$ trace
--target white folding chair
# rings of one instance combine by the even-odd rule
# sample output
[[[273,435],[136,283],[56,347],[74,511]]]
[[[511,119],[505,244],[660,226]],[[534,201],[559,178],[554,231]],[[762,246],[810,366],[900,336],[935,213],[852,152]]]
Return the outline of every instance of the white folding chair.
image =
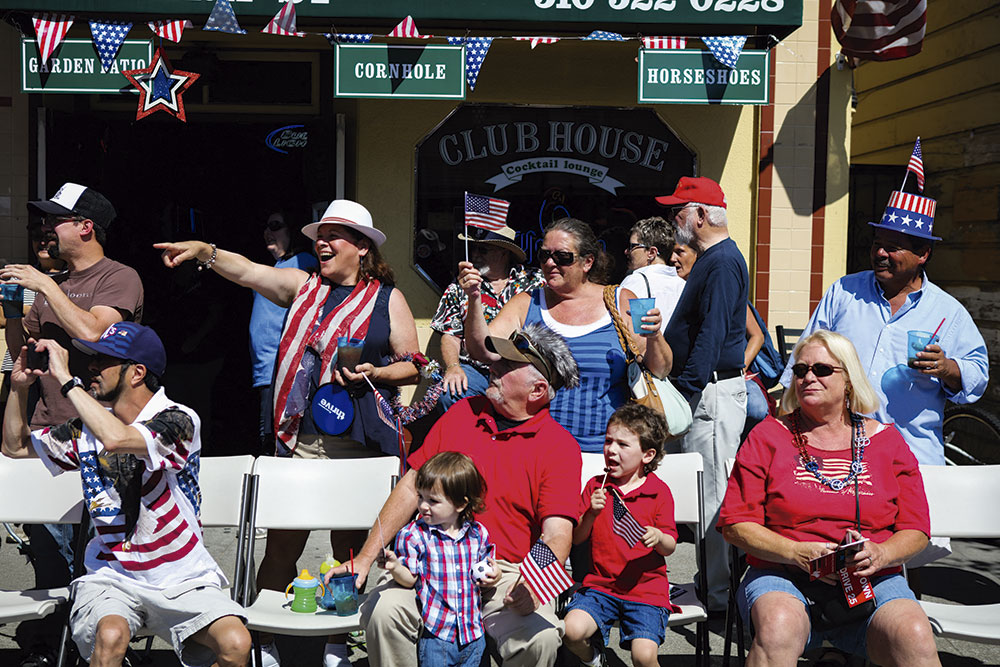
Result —
[[[1000,538],[1000,465],[980,466],[930,466],[920,465],[920,469],[930,510],[931,535],[937,537],[966,538]],[[977,605],[945,604],[921,600],[920,604],[928,616],[934,633],[942,637],[993,644],[1000,644],[1000,603]]]
[[[704,543],[704,528],[705,524],[702,487],[703,461],[699,453],[665,454],[654,474],[669,486],[674,502],[674,517],[676,525],[686,524],[691,526],[695,535],[696,557],[699,564],[700,580],[698,588],[703,591],[708,589],[704,580],[706,569]],[[670,615],[667,627],[674,627],[693,623],[697,624],[696,633],[696,665],[708,664],[709,649],[707,621],[708,617],[704,604],[696,597],[693,582],[679,584],[671,581],[671,588],[678,586],[684,590],[680,595],[672,596],[671,601],[680,607],[681,611]],[[604,454],[583,453],[583,483],[598,474],[604,474]]]
[[[0,455],[0,521],[30,524],[75,524],[80,522],[83,510],[83,495],[79,472],[67,472],[54,477],[39,459],[16,460]],[[52,613],[69,599],[69,589],[64,587],[50,589],[15,591],[0,591],[0,624],[44,618]]]
[[[200,462],[199,483],[201,494],[200,517],[203,528],[237,528],[237,545],[231,595],[237,601],[244,599],[241,583],[245,580],[243,569],[246,565],[245,554],[249,544],[253,542],[253,530],[245,531],[247,489],[256,459],[250,455],[220,457],[203,457]]]
[[[291,530],[333,530],[370,529],[391,490],[393,476],[399,472],[398,457],[385,457],[335,460],[310,460],[269,457],[257,458],[251,480],[248,503],[249,519],[245,528],[252,535],[255,527]],[[252,603],[244,602],[247,627],[253,631],[299,636],[319,636],[345,633],[360,629],[360,613],[338,617],[334,612],[321,610],[311,615],[290,611],[290,602],[281,591],[260,590]],[[252,539],[246,553],[245,590],[249,590],[252,573],[253,550]]]

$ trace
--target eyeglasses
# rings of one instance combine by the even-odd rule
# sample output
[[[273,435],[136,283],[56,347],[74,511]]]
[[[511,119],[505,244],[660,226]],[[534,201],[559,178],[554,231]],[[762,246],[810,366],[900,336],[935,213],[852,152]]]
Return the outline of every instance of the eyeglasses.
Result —
[[[796,378],[803,379],[807,374],[811,370],[816,377],[826,377],[831,375],[836,371],[842,371],[843,367],[829,365],[824,363],[819,362],[811,365],[800,363],[792,365],[792,371]]]
[[[285,228],[287,225],[283,220],[279,219],[269,219],[265,224],[266,229],[273,231],[276,231]]]
[[[553,251],[545,249],[540,249],[537,254],[539,265],[543,265],[550,257],[557,266],[568,266],[574,263],[576,256],[573,252],[557,250]]]
[[[626,248],[626,254],[630,253],[634,250],[638,248],[644,249],[648,249],[650,246],[644,244],[638,243],[632,243],[630,242]]]
[[[74,215],[61,215],[49,214],[44,217],[43,222],[43,226],[53,227],[53,228],[63,223],[81,221],[86,218]]]
[[[674,220],[681,211],[691,206],[697,206],[691,203],[687,203],[680,205],[672,206],[670,210],[670,219]]]
[[[554,377],[551,366],[545,356],[538,350],[530,339],[522,332],[516,331],[511,334],[510,339],[518,351],[531,357],[538,360],[542,364],[543,368],[538,368],[551,384]],[[537,364],[533,364],[537,369]]]

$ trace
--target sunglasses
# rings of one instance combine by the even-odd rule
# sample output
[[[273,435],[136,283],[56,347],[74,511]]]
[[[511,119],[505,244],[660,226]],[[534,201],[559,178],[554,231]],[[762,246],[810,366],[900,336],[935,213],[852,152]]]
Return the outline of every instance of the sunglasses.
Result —
[[[545,249],[540,249],[537,254],[539,265],[543,265],[550,257],[557,266],[568,266],[574,263],[576,256],[573,252],[557,250],[553,251]]]
[[[816,377],[826,377],[831,375],[836,371],[842,371],[843,367],[829,365],[824,363],[816,363],[809,365],[802,363],[797,363],[792,366],[792,371],[796,378],[803,379],[807,374],[811,370]]]
[[[626,254],[630,253],[634,250],[638,248],[644,249],[648,249],[650,247],[644,244],[638,243],[630,243],[626,246]]]
[[[671,206],[670,211],[670,219],[674,220],[680,212],[686,208],[695,205],[690,203],[685,203],[687,204]]]
[[[272,231],[276,231],[284,228],[288,225],[282,220],[278,220],[272,219],[265,223],[265,228]]]
[[[544,372],[540,367],[538,370],[542,371],[547,380],[551,382],[550,378],[554,378],[551,367],[545,356],[541,354],[530,339],[523,333],[518,330],[511,334],[510,339],[518,351],[531,357],[541,363],[544,368]],[[537,366],[537,364],[531,364]]]

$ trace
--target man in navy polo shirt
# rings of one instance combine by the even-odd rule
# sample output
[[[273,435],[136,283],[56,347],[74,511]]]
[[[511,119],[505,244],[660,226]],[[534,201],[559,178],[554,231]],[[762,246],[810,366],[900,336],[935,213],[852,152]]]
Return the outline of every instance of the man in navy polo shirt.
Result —
[[[707,579],[706,605],[710,612],[724,612],[727,604],[728,568],[725,543],[714,527],[726,488],[725,460],[735,457],[746,415],[746,391],[742,373],[746,334],[746,305],[748,298],[748,270],[742,254],[728,232],[725,196],[719,184],[708,178],[681,177],[673,195],[655,198],[658,203],[669,206],[676,226],[675,242],[696,248],[699,254],[664,334],[674,353],[672,380],[680,392],[690,401],[694,418],[691,429],[680,442],[681,452],[699,452],[703,456],[705,509],[709,524],[706,531]]]

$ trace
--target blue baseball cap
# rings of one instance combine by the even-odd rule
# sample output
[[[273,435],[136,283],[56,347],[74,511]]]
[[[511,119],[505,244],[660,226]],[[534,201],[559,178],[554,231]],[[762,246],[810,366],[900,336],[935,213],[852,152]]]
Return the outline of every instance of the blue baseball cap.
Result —
[[[74,347],[89,355],[99,354],[144,365],[150,372],[158,378],[164,374],[166,362],[166,353],[162,342],[153,329],[133,322],[118,322],[108,327],[97,342],[92,342],[73,338]]]

